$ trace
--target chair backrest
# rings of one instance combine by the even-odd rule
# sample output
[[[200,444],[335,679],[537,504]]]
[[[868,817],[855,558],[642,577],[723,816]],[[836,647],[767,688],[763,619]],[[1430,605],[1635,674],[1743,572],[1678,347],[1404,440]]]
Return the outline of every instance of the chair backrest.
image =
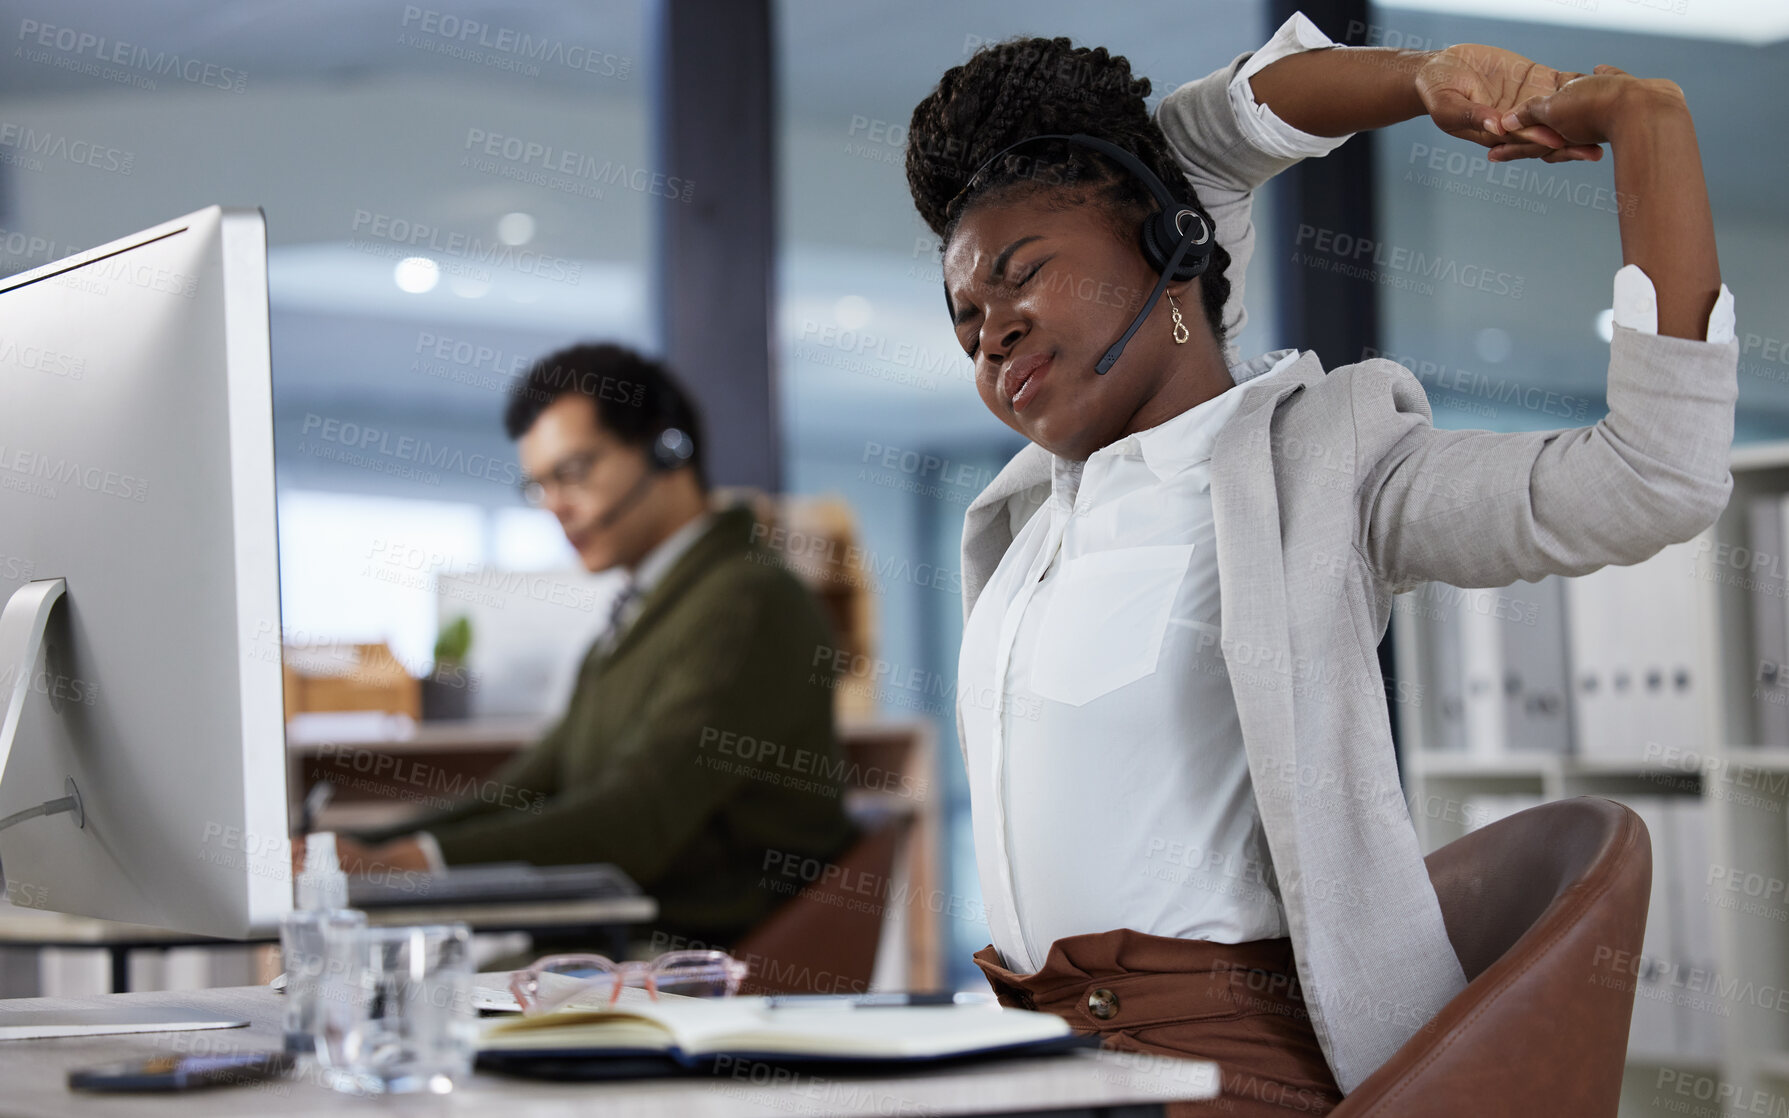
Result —
[[[1487,825],[1431,853],[1426,860],[1449,936],[1470,984],[1401,1049],[1331,1112],[1338,1118],[1370,1114],[1441,1113],[1465,1116],[1522,1113],[1616,1115],[1651,885],[1651,842],[1642,820],[1628,806],[1600,797],[1582,796],[1538,805]]]
[[[1470,982],[1529,938],[1539,941],[1574,928],[1608,929],[1609,936],[1625,939],[1630,931],[1636,951],[1644,926],[1650,879],[1650,840],[1641,818],[1625,805],[1602,797],[1583,796],[1541,804],[1495,821],[1431,853],[1425,860],[1453,947]],[[1606,892],[1624,880],[1641,885],[1637,909],[1620,906],[1621,893],[1594,910],[1573,901]]]
[[[752,967],[740,990],[742,994],[804,993],[863,993],[869,990],[887,912],[904,904],[904,898],[890,896],[897,863],[905,850],[914,820],[910,813],[891,813],[882,818],[854,845],[735,945],[731,953]]]

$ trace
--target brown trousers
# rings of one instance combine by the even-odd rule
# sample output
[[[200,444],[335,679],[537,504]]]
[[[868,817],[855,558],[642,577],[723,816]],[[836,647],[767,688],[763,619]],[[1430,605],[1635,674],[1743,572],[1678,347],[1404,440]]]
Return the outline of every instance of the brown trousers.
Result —
[[[1231,944],[1172,938],[1119,929],[1061,938],[1052,943],[1042,969],[1024,976],[1004,968],[992,944],[974,954],[1002,1005],[1057,1013],[1083,1034],[1097,1031],[1107,1049],[1215,1060],[1219,1065],[1219,1098],[1167,1104],[1169,1118],[1286,1118],[1287,1113],[1325,1114],[1343,1098],[1315,1038],[1298,986],[1290,940],[1285,938]]]

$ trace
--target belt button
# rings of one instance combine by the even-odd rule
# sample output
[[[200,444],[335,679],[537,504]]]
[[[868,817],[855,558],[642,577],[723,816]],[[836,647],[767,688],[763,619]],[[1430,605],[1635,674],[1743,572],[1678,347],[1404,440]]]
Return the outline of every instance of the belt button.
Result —
[[[1117,996],[1108,988],[1098,988],[1089,993],[1087,1000],[1087,1008],[1097,1019],[1106,1020],[1111,1018],[1118,1012],[1119,1004]]]

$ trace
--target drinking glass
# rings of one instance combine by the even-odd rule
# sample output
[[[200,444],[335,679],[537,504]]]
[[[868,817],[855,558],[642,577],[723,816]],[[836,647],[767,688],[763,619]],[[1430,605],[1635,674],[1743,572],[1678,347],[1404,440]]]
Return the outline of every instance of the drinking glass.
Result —
[[[317,1048],[324,1082],[337,1090],[356,1094],[445,1093],[470,1072],[476,1045],[477,1016],[471,999],[474,973],[470,931],[464,923],[394,927],[367,927],[346,933],[343,972],[325,985],[324,1040]]]

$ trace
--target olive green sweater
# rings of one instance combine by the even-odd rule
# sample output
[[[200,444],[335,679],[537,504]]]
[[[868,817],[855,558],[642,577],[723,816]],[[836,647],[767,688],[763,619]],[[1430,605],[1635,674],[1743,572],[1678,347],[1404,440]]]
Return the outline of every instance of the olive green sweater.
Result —
[[[651,931],[726,947],[789,896],[787,866],[838,856],[859,836],[843,805],[845,763],[833,726],[832,628],[811,592],[753,537],[754,516],[745,505],[723,509],[642,601],[637,617],[606,656],[599,641],[585,657],[568,711],[543,739],[491,777],[514,794],[483,799],[357,837],[372,843],[423,829],[433,833],[448,864],[511,861],[539,864],[614,862],[659,901],[660,914]]]

